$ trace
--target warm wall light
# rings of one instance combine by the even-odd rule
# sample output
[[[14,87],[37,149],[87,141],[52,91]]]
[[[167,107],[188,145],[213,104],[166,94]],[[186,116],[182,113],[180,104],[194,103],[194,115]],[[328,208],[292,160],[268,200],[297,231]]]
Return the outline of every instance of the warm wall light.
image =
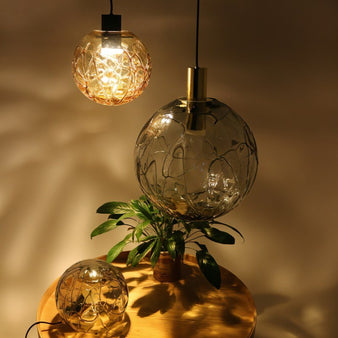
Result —
[[[106,15],[102,15],[102,30],[95,30],[86,35],[77,46],[74,53],[73,62],[73,78],[78,87],[84,95],[95,102],[105,105],[119,105],[130,102],[139,96],[147,86],[151,75],[151,60],[146,48],[140,40],[131,32],[121,30],[121,16],[112,14],[113,3],[110,0],[111,8],[110,14]]]

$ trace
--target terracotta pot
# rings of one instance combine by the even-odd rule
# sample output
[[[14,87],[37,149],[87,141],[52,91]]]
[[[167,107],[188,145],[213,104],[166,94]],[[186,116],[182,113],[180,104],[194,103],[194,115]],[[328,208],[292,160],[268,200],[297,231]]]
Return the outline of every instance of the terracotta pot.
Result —
[[[173,282],[179,280],[181,275],[181,257],[177,257],[174,261],[168,252],[161,252],[160,256],[153,270],[153,274],[155,279],[161,282]]]

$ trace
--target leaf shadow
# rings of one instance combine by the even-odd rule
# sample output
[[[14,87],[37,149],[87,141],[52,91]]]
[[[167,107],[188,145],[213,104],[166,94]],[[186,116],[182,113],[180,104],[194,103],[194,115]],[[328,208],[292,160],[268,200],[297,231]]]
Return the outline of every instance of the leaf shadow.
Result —
[[[184,309],[185,310],[190,310],[195,304],[204,304],[203,295],[205,292],[205,288],[209,286],[207,280],[202,280],[196,268],[183,264],[182,267],[181,279],[179,281],[170,283],[159,283],[143,288],[146,292],[146,294],[138,299],[132,304],[132,308],[139,308],[138,313],[139,317],[147,317],[159,311],[162,314],[170,310],[174,305],[176,301],[175,289],[180,293],[180,302]],[[148,278],[144,275],[136,278],[127,279],[127,282],[136,281],[137,284],[140,284]]]
[[[144,288],[150,291],[146,295],[141,297],[134,302],[131,307],[134,308],[139,308],[138,313],[139,317],[146,317],[151,315],[159,311],[162,314],[166,312],[172,308],[176,300],[176,297],[174,293],[170,291],[169,284],[157,284],[153,286],[148,287]]]

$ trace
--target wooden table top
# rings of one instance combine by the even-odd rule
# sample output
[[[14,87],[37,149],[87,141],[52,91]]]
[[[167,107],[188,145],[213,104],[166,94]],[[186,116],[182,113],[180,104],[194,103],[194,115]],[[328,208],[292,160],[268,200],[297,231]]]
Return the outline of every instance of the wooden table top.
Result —
[[[136,267],[125,267],[126,253],[122,253],[118,260],[112,264],[119,268],[123,274],[127,282],[129,290],[129,301],[126,311],[125,321],[121,325],[121,329],[118,337],[142,338],[146,337],[153,338],[187,338],[192,337],[196,338],[209,337],[244,338],[253,337],[256,324],[256,310],[251,294],[244,284],[232,273],[221,266],[222,285],[219,290],[212,287],[201,273],[193,256],[185,254],[181,280],[173,283],[160,283],[153,278],[151,265],[147,258]],[[37,314],[37,321],[57,322],[61,320],[56,308],[55,297],[56,280],[46,291],[40,302]],[[53,338],[57,337],[76,338],[89,338],[98,337],[92,334],[75,332],[67,324],[54,325],[38,324],[38,331],[40,338]]]

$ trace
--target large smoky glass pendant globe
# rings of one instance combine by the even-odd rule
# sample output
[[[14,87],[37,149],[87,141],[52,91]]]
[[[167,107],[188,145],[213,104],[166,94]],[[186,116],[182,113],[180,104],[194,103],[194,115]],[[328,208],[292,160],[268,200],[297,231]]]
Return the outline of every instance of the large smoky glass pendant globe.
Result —
[[[135,151],[137,177],[142,190],[157,207],[175,217],[189,221],[196,220],[205,220],[217,217],[230,211],[240,203],[250,190],[254,182],[258,165],[256,144],[253,135],[245,121],[228,106],[212,98],[208,98],[203,102],[188,102],[184,97],[174,101],[158,110],[145,125],[138,136]],[[194,115],[194,111],[199,113]]]

